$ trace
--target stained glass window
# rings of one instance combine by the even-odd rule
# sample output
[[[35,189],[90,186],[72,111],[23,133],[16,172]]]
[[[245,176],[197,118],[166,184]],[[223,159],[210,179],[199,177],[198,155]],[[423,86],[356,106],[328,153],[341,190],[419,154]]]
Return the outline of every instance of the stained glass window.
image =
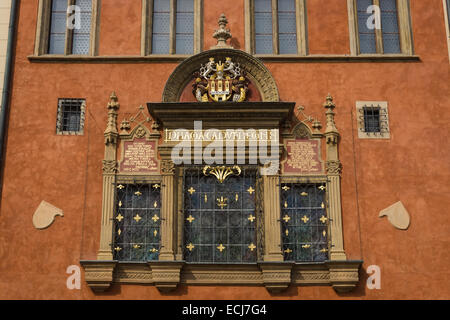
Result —
[[[116,187],[116,203],[114,219],[114,238],[113,251],[115,260],[126,261],[141,261],[158,260],[160,248],[160,224],[161,220],[160,211],[161,206],[160,195],[161,186],[158,182],[151,184],[118,184]]]
[[[328,219],[326,211],[326,183],[281,183],[281,213],[282,235],[282,247],[285,261],[312,262],[318,262],[328,260]]]
[[[256,169],[242,168],[239,174],[230,175],[222,183],[214,173],[207,174],[200,168],[191,168],[184,170],[184,258],[187,262],[234,263],[240,263],[257,262],[257,242],[256,231],[259,221],[256,209]],[[219,177],[219,169],[216,172]]]

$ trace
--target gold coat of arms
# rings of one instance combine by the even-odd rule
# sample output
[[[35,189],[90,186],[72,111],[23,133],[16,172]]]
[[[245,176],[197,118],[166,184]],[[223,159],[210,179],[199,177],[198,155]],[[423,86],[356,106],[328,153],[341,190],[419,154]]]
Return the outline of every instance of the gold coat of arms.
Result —
[[[234,63],[231,58],[227,57],[224,63],[220,61],[216,63],[214,58],[211,57],[206,65],[201,65],[200,71],[195,73],[195,82],[193,85],[193,94],[199,102],[207,102],[211,101],[218,102],[228,101],[241,102],[246,100],[248,89],[248,81],[245,76],[244,72],[239,65]]]

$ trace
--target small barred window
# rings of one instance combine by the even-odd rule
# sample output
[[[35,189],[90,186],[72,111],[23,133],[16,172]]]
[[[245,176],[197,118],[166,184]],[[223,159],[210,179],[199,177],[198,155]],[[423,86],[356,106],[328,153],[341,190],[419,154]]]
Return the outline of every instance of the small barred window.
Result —
[[[83,134],[84,129],[85,111],[86,105],[84,99],[59,99],[58,105],[57,124],[57,134]]]
[[[282,247],[285,261],[310,262],[318,262],[328,260],[328,219],[326,211],[326,183],[282,183],[280,192],[281,196],[281,213],[282,235]]]
[[[386,102],[357,102],[358,124],[358,134],[359,138],[390,138],[389,130],[388,111]]]
[[[113,251],[115,260],[124,261],[143,261],[158,260],[160,248],[160,222],[161,224],[160,211],[161,206],[160,197],[161,184],[157,183],[151,184],[118,184],[116,188],[116,204],[114,220],[114,238]]]

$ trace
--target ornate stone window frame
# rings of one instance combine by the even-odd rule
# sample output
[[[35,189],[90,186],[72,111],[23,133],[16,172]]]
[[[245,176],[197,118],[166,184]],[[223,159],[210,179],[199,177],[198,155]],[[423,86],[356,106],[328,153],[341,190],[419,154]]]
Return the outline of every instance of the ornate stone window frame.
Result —
[[[103,162],[103,196],[100,245],[96,261],[79,261],[85,270],[86,283],[95,291],[105,291],[114,283],[141,284],[155,285],[162,293],[174,290],[179,285],[231,285],[264,286],[271,292],[281,292],[291,285],[330,285],[338,292],[352,291],[359,281],[360,260],[348,260],[344,248],[342,227],[341,194],[340,188],[341,166],[338,154],[339,134],[334,122],[335,108],[332,97],[328,97],[324,105],[327,120],[324,132],[319,121],[311,119],[313,131],[307,127],[307,135],[313,138],[324,139],[326,146],[326,156],[325,167],[321,177],[327,181],[329,227],[331,240],[328,260],[323,262],[299,263],[284,260],[281,244],[280,201],[280,183],[283,173],[279,171],[260,176],[257,186],[260,201],[257,208],[261,213],[263,224],[261,229],[263,250],[257,263],[237,264],[218,264],[186,263],[182,255],[182,228],[185,217],[182,208],[182,169],[172,162],[171,153],[177,142],[161,138],[161,125],[166,131],[182,128],[192,129],[194,121],[202,120],[204,129],[216,128],[243,129],[263,128],[280,130],[281,137],[289,137],[290,122],[294,119],[295,102],[279,102],[278,90],[275,81],[265,66],[250,54],[235,49],[217,49],[203,52],[186,60],[177,67],[167,81],[161,103],[148,103],[147,107],[153,123],[151,132],[146,133],[161,141],[157,151],[160,158],[160,171],[150,177],[161,182],[160,241],[159,261],[135,262],[123,262],[113,260],[112,248],[115,181],[120,178],[134,179],[132,175],[122,176],[117,165],[117,149],[121,138],[130,138],[135,129],[130,131],[130,123],[122,120],[121,129],[131,133],[119,134],[117,121],[119,106],[118,97],[112,93],[108,106],[108,121],[105,133],[105,154]],[[228,57],[246,67],[247,75],[259,90],[262,102],[242,102],[238,104],[231,102],[216,103],[213,110],[210,103],[190,102],[179,102],[180,94],[192,78],[193,72],[213,55],[218,62]],[[255,106],[258,106],[258,119],[254,117]],[[279,150],[280,158],[285,148],[281,144]],[[224,114],[228,115],[225,122]]]
[[[410,11],[409,0],[397,0],[397,10],[399,26],[401,54],[389,54],[392,55],[406,55],[410,56],[414,54],[412,31],[412,25]],[[350,50],[352,56],[362,55],[363,56],[367,54],[360,54],[357,9],[356,0],[347,0],[348,16],[350,39]],[[383,50],[383,43],[381,30],[376,30],[377,54],[369,54],[370,56],[379,55],[384,55]],[[374,0],[375,5],[379,4],[379,0]]]
[[[384,101],[356,101],[356,113],[358,136],[359,139],[390,139],[389,117],[388,106],[388,102]],[[368,132],[365,130],[364,111],[364,107],[370,107],[372,106],[376,106],[380,108],[380,122],[381,132]]]
[[[102,292],[108,289],[112,283],[141,284],[154,285],[162,292],[169,292],[176,289],[178,285],[233,285],[264,286],[272,293],[281,292],[291,285],[330,285],[338,292],[347,292],[353,289],[359,281],[358,271],[362,261],[347,260],[343,246],[340,192],[340,180],[341,168],[337,150],[339,134],[334,124],[334,104],[331,97],[327,98],[326,108],[327,126],[324,133],[319,133],[320,127],[315,121],[315,129],[312,134],[325,139],[327,144],[326,171],[320,179],[327,182],[328,203],[328,214],[331,219],[330,229],[331,239],[329,260],[321,263],[296,263],[284,260],[281,245],[280,202],[279,187],[280,179],[285,179],[278,173],[262,177],[262,204],[264,220],[264,249],[262,260],[252,264],[198,264],[184,262],[180,249],[180,227],[185,215],[180,208],[180,171],[170,159],[172,147],[168,145],[161,145],[159,151],[161,158],[161,173],[147,178],[149,182],[158,182],[162,185],[161,208],[161,249],[158,261],[138,262],[122,262],[113,260],[112,249],[112,220],[114,208],[114,188],[116,180],[125,183],[136,178],[131,175],[121,175],[118,171],[116,155],[119,135],[117,128],[117,113],[119,106],[117,97],[113,94],[108,105],[108,124],[105,133],[105,157],[103,163],[103,202],[100,247],[97,260],[80,262],[85,270],[85,278],[89,286],[96,292]],[[282,107],[282,114],[290,114],[286,108],[290,103],[285,103],[277,106],[277,102],[268,102],[265,107],[271,115]],[[199,110],[184,115],[189,123],[192,117],[198,117]],[[152,127],[156,129],[160,126],[151,112],[154,121]],[[167,109],[167,104],[161,103],[156,108]],[[166,113],[165,116],[177,121],[177,117]],[[238,126],[250,121],[242,118]],[[125,139],[134,133],[134,128],[129,135],[122,135]],[[245,114],[249,115],[245,111],[235,119],[239,119]],[[295,177],[296,181],[300,181],[306,177]],[[155,137],[160,134],[154,131]]]
[[[141,42],[141,56],[147,56],[152,55],[152,31],[153,3],[153,0],[142,0],[142,19]],[[193,54],[201,53],[203,46],[203,0],[194,0],[194,50]],[[169,56],[176,55],[175,39],[176,23],[176,0],[166,0],[170,2],[170,41]],[[158,54],[157,56],[168,56]],[[179,55],[185,57],[187,55]]]
[[[278,27],[278,15],[277,10],[278,4],[277,0],[272,0],[272,13],[273,35],[273,54],[268,55],[260,54],[255,54],[255,33],[254,10],[254,0],[245,0],[244,5],[245,3],[245,51],[256,56],[261,58],[273,56],[286,56],[279,54]],[[297,53],[296,55],[289,54],[290,57],[297,56],[305,56],[308,54],[307,25],[306,0],[295,0],[296,9]]]
[[[52,0],[39,0],[38,7],[38,12],[34,56],[40,56],[44,55],[53,56],[62,56],[60,55],[48,54],[49,37]],[[90,35],[90,46],[88,55],[82,55],[85,56],[94,56],[98,55],[99,28],[100,22],[100,16],[101,0],[92,0],[91,30]],[[72,31],[67,29],[66,28],[65,48],[65,52],[63,56],[67,56],[72,55]],[[73,5],[76,0],[68,0],[68,5]]]

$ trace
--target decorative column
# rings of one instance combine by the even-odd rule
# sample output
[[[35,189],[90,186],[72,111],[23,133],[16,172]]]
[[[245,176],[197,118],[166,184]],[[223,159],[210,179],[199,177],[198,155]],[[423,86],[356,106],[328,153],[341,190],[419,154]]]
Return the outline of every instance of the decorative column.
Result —
[[[175,214],[176,209],[175,198],[176,187],[175,174],[175,164],[170,160],[164,160],[161,162],[162,180],[162,195],[161,218],[161,248],[159,258],[160,261],[173,261],[175,257],[174,253],[175,253],[174,247],[175,243],[174,238]]]
[[[286,289],[291,284],[291,275],[292,263],[285,263],[282,252],[281,243],[280,216],[281,216],[280,209],[279,179],[278,175],[263,175],[263,189],[264,195],[263,199],[264,217],[264,230],[265,234],[263,262],[258,264],[262,272],[264,284],[267,290],[273,293],[277,293]]]
[[[117,111],[119,107],[118,99],[114,91],[110,96],[110,100],[107,107],[108,111],[108,122],[107,127],[104,133],[105,141],[105,151],[103,163],[103,189],[102,212],[100,247],[97,258],[99,260],[113,260],[113,256],[112,251],[114,203],[115,185],[115,177],[117,170],[117,163],[116,158],[118,134],[117,125]]]
[[[335,115],[334,111],[335,105],[332,96],[328,95],[324,106],[327,110],[326,113],[327,121],[325,133],[326,143],[327,144],[326,149],[327,157],[326,166],[328,181],[329,213],[331,229],[331,237],[330,260],[347,260],[343,245],[342,221],[341,202],[340,180],[341,170],[341,165],[338,154],[338,147],[340,135],[335,125],[334,117]]]

